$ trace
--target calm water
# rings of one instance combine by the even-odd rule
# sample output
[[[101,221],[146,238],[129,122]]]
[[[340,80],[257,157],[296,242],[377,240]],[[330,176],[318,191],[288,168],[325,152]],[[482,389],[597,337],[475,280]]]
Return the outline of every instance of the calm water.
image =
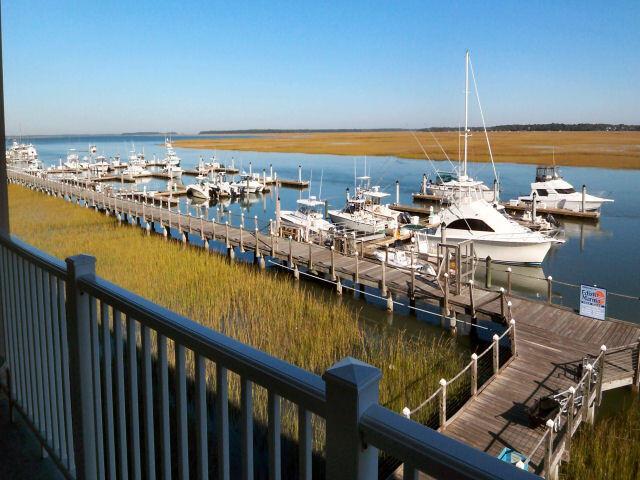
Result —
[[[601,220],[598,224],[563,222],[566,244],[554,247],[540,268],[517,268],[513,271],[527,276],[513,276],[514,285],[520,292],[533,296],[546,296],[546,283],[540,280],[549,275],[561,282],[598,285],[614,292],[635,296],[640,295],[640,250],[637,245],[640,234],[640,210],[637,203],[640,190],[640,171],[563,167],[563,176],[578,189],[585,183],[590,193],[614,198],[615,203],[604,206]],[[218,161],[229,165],[234,158],[236,167],[248,170],[250,161],[254,172],[268,171],[271,164],[280,178],[297,178],[297,165],[302,165],[303,178],[312,180],[311,195],[321,195],[334,209],[343,206],[346,188],[354,186],[354,158],[345,156],[227,151],[216,151]],[[81,157],[92,143],[107,157],[119,153],[125,161],[134,141],[136,151],[144,150],[146,156],[164,158],[163,138],[158,136],[140,136],[130,137],[117,135],[89,137],[41,137],[32,139],[45,165],[57,164],[59,158],[64,159],[68,148],[76,148]],[[395,157],[369,157],[366,165],[373,182],[391,194],[390,201],[395,201],[395,181],[400,180],[400,199],[402,203],[411,203],[411,194],[418,190],[423,173],[433,173],[432,167],[425,161],[400,159]],[[253,228],[255,216],[261,229],[275,216],[275,195],[273,191],[239,203],[225,203],[220,209],[220,218],[239,224],[243,214],[246,227]],[[535,166],[497,164],[502,187],[501,198],[505,200],[528,192],[535,173]],[[608,316],[640,322],[640,302],[609,295]],[[208,161],[213,151],[176,148],[184,168],[195,168],[201,155]],[[554,285],[557,302],[572,306],[577,306],[578,289]],[[280,192],[282,209],[294,209],[296,200],[310,192],[283,188]],[[491,167],[487,164],[470,164],[470,174],[490,185],[494,182]],[[212,218],[217,215],[215,206],[208,208],[192,205],[183,197],[180,207],[183,212],[188,209],[195,215],[207,214]],[[167,181],[149,180],[138,184],[125,184],[124,188],[163,190],[167,188]],[[364,174],[364,156],[355,160],[358,175]],[[435,162],[437,169],[451,170],[448,161]],[[502,277],[499,272],[494,275],[494,283],[499,284]],[[184,184],[195,181],[191,176],[183,176]]]

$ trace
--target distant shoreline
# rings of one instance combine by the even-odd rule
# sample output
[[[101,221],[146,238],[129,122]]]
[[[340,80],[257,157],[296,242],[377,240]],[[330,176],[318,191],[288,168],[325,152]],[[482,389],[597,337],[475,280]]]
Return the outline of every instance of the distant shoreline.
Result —
[[[328,154],[354,156],[394,156],[411,159],[425,159],[420,143],[431,159],[444,159],[442,148],[451,159],[457,159],[460,138],[457,131],[437,132],[416,131],[415,136],[419,139],[420,145],[411,131],[403,130],[387,131],[378,131],[265,133],[252,132],[256,135],[248,138],[217,138],[175,139],[174,145],[186,148],[291,153]],[[640,169],[640,131],[493,131],[489,133],[494,161],[501,163],[534,164],[551,164],[554,159],[557,165],[593,167],[617,169]],[[489,162],[490,158],[483,132],[473,132],[469,146],[469,159],[475,162]]]

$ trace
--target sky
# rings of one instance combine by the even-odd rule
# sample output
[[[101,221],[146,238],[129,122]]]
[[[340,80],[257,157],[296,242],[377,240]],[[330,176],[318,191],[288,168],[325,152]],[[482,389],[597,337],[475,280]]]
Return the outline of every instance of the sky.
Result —
[[[464,51],[469,48],[487,124],[566,122],[640,123],[640,1],[367,1],[160,1],[74,1],[6,0],[2,2],[2,37],[6,126],[9,134],[119,133],[137,131],[175,131],[192,134],[205,129],[292,128],[363,128],[457,126],[464,120]],[[475,102],[469,115],[472,125],[482,124]]]

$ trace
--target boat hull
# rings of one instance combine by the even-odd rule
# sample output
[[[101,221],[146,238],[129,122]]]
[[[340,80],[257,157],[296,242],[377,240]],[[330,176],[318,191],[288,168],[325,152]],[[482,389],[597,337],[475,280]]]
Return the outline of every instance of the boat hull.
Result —
[[[328,213],[332,223],[343,228],[364,233],[374,234],[375,233],[383,232],[385,228],[383,224],[376,222],[370,222],[359,221],[358,219],[354,219],[341,215],[341,212],[329,211]]]

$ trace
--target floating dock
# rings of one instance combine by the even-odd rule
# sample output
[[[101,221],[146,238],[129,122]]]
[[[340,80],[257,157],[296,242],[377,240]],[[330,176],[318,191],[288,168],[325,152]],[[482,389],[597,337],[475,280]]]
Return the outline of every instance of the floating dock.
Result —
[[[580,219],[587,220],[598,220],[600,217],[600,211],[588,211],[582,212],[556,208],[544,208],[537,204],[536,211],[539,214],[551,215],[555,217]],[[516,212],[523,213],[521,212],[531,211],[531,205],[521,205],[523,204],[513,205],[507,202],[508,203],[501,203],[508,212]]]

